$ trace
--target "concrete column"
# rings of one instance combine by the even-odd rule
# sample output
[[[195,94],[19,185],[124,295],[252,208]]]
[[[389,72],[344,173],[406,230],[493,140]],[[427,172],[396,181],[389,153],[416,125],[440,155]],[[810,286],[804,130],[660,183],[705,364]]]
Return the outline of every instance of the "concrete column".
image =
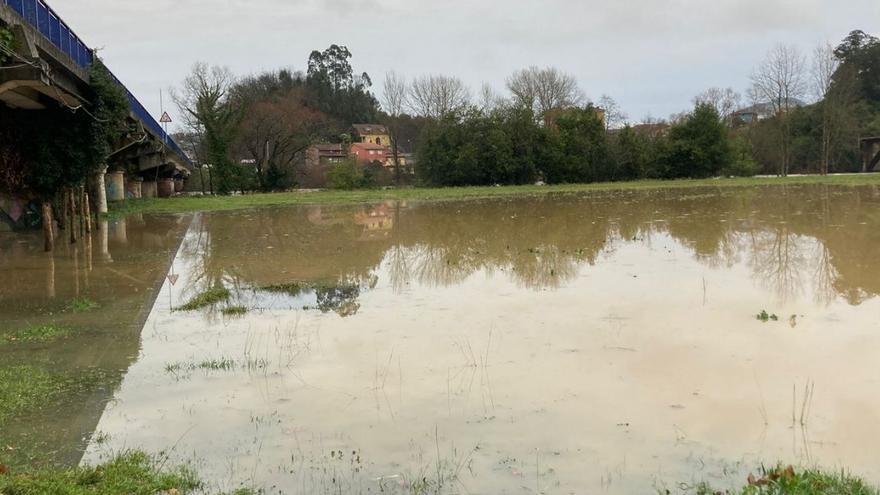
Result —
[[[174,181],[174,189],[176,193],[179,193],[183,191],[185,186],[185,183],[183,179],[178,179]]]
[[[110,226],[110,234],[111,238],[114,242],[118,243],[127,244],[127,224],[125,218],[121,218],[112,222]]]
[[[109,221],[101,219],[103,220],[99,220],[100,224],[99,232],[100,252],[101,261],[112,262],[112,257],[109,251]]]
[[[157,197],[157,183],[154,181],[144,181],[142,184],[142,199],[149,199]]]
[[[174,194],[174,183],[173,179],[169,178],[162,178],[158,180],[157,187],[157,193],[160,198],[168,198]]]
[[[140,177],[134,177],[126,181],[126,193],[127,197],[134,199],[138,199],[142,198],[142,185],[143,179]]]
[[[107,200],[111,202],[124,201],[125,197],[125,193],[124,172],[120,171],[115,171],[106,174],[106,182]]]
[[[95,178],[96,186],[96,196],[94,199],[97,210],[99,214],[107,213],[108,211],[107,193],[105,181],[105,175],[107,171],[107,167],[104,167],[102,171],[98,173]]]

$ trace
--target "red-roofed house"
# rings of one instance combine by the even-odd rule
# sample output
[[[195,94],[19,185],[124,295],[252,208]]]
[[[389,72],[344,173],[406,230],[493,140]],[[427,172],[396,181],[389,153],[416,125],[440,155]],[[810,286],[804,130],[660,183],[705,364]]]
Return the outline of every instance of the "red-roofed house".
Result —
[[[361,165],[365,165],[377,162],[385,166],[391,154],[390,150],[387,146],[371,143],[353,143],[350,148],[350,154],[355,157],[356,161]]]

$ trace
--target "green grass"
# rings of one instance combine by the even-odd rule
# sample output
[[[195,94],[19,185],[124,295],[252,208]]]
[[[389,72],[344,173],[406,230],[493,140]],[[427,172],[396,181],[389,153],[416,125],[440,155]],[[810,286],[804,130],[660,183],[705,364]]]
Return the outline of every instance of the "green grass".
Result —
[[[197,295],[184,305],[177,308],[177,310],[184,311],[194,311],[202,308],[211,306],[227,300],[231,297],[231,292],[225,288],[221,287],[207,290]]]
[[[59,339],[67,336],[71,333],[68,329],[52,325],[41,325],[24,328],[6,335],[0,335],[0,345],[8,343],[43,343]]]
[[[228,316],[240,316],[245,314],[249,311],[247,307],[241,306],[230,306],[221,309],[221,314]]]
[[[25,419],[33,412],[60,401],[60,399],[74,393],[93,390],[106,384],[110,375],[99,369],[89,369],[59,373],[31,365],[0,366],[0,433],[10,419]]]
[[[267,193],[232,196],[178,197],[173,198],[127,201],[113,208],[110,217],[120,217],[135,213],[184,213],[200,211],[220,211],[286,205],[320,204],[324,205],[369,203],[387,200],[412,200],[431,201],[543,195],[553,193],[574,193],[600,191],[687,188],[694,187],[735,187],[781,185],[804,185],[817,184],[846,186],[869,185],[880,185],[880,174],[855,174],[838,176],[804,176],[780,178],[774,177],[681,180],[646,180],[626,182],[543,186],[528,185],[520,186],[439,188],[412,188],[381,190],[364,190],[350,191],[324,190],[316,192],[301,192]]]
[[[0,495],[144,495],[205,493],[203,484],[194,471],[185,466],[179,466],[169,469],[162,469],[164,462],[141,451],[132,451],[119,455],[102,465],[62,469],[53,468],[36,470],[22,473],[12,472],[0,475]],[[238,489],[232,495],[253,495],[258,492],[248,489]]]
[[[784,468],[781,465],[771,469],[762,468],[759,476],[750,476],[745,486],[738,490],[732,491],[725,491],[717,490],[704,483],[697,486],[695,491],[697,495],[880,495],[880,491],[876,488],[868,485],[861,479],[844,472],[831,472],[814,469],[799,471],[789,466]]]
[[[47,404],[60,394],[64,388],[65,382],[64,378],[37,367],[29,366],[0,367],[0,430],[9,419],[40,408]]]
[[[86,297],[83,297],[72,300],[67,307],[67,310],[76,313],[88,312],[99,307],[98,303]]]

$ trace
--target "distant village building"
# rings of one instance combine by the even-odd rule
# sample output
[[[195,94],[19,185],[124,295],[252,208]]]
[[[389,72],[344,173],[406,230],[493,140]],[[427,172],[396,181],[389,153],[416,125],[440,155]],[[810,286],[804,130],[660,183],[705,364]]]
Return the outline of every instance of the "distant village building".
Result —
[[[350,149],[350,153],[360,165],[368,165],[377,162],[385,166],[389,158],[393,161],[393,155],[389,147],[384,145],[367,142],[358,142],[351,145]],[[377,139],[381,139],[379,136]]]
[[[664,137],[668,134],[671,127],[670,123],[662,122],[655,122],[651,123],[646,123],[633,125],[632,128],[633,132],[641,136],[653,139]]]
[[[389,147],[391,146],[390,134],[386,126],[375,124],[354,124],[353,127],[354,132],[353,134],[355,143],[366,143],[379,145]]]
[[[730,117],[734,124],[746,125],[753,124],[772,117],[777,113],[775,104],[767,102],[765,103],[759,103],[743,108],[732,113]],[[791,98],[789,108],[800,108],[806,104],[802,101]]]
[[[391,145],[391,138],[387,127],[379,124],[354,124],[352,135],[352,144],[346,146],[342,144],[316,144],[309,147],[306,152],[305,169],[298,179],[301,185],[308,187],[323,187],[326,181],[327,171],[334,165],[341,163],[347,159],[351,159],[361,167],[367,167],[373,165],[381,166],[389,172],[385,175],[389,177],[394,173],[395,163],[394,155]],[[403,174],[413,175],[415,159],[413,154],[398,150],[398,160]]]
[[[331,165],[343,162],[347,157],[342,144],[316,144],[309,147],[306,152],[306,165],[309,167],[316,167],[322,165]]]

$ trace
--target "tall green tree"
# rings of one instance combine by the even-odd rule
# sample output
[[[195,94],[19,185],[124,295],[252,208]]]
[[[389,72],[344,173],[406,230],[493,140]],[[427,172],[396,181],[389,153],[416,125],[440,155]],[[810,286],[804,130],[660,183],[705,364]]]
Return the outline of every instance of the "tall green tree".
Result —
[[[313,51],[310,55],[308,63],[307,84],[313,92],[316,108],[340,120],[346,126],[356,123],[374,122],[378,111],[378,102],[370,91],[372,81],[366,72],[359,75],[355,74],[350,62],[353,55],[347,47],[334,44],[323,51]]]
[[[664,178],[703,178],[717,176],[723,169],[731,167],[734,161],[734,155],[726,127],[720,116],[713,106],[706,104],[698,104],[693,113],[671,128],[666,145],[658,161],[660,175]]]

